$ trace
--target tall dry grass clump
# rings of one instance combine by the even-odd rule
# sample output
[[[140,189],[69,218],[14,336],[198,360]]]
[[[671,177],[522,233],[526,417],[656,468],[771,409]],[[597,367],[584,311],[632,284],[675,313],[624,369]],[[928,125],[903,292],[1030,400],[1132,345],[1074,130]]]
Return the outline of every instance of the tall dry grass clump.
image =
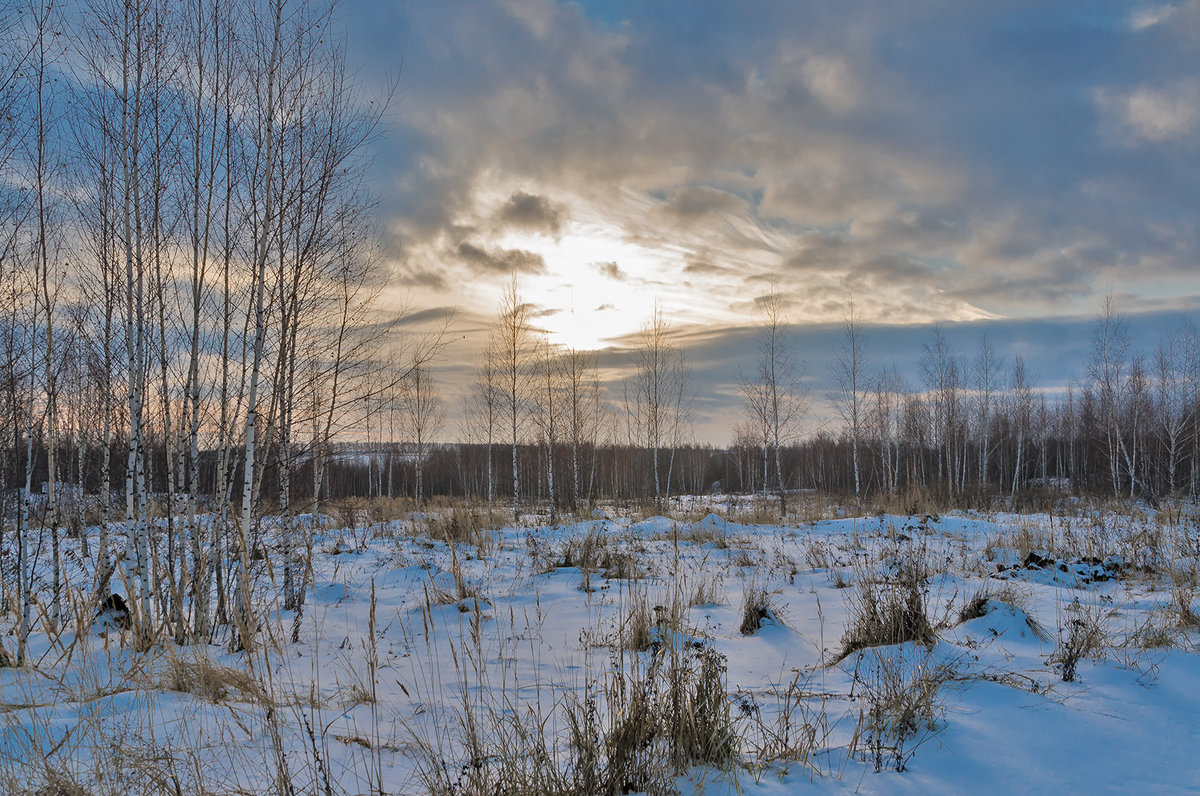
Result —
[[[618,633],[611,639],[606,665],[589,669],[581,688],[554,683],[520,683],[521,689],[537,688],[540,698],[532,705],[515,692],[516,681],[485,652],[485,646],[468,639],[453,649],[453,669],[459,678],[457,698],[443,702],[420,724],[409,727],[412,745],[419,750],[418,772],[423,790],[436,796],[503,793],[512,796],[614,796],[627,793],[667,794],[676,792],[675,780],[693,766],[704,765],[727,771],[739,765],[740,740],[735,728],[727,686],[725,657],[710,645],[682,632],[680,609],[650,605],[643,590],[637,590],[618,618]]]
[[[856,563],[853,584],[847,595],[848,621],[838,661],[865,648],[916,642],[927,647],[935,642],[936,634],[926,606],[926,570],[919,555],[907,555],[894,559],[891,573],[872,572],[865,564]]]

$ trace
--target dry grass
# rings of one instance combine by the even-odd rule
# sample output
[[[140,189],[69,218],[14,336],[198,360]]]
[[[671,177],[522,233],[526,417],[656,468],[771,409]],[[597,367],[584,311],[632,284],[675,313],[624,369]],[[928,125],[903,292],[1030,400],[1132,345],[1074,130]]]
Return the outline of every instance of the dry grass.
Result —
[[[216,704],[232,701],[265,705],[271,703],[260,680],[246,671],[219,664],[200,654],[184,657],[170,653],[165,659],[160,676],[153,685],[180,693],[188,693]]]
[[[1053,636],[1034,616],[1031,609],[1028,596],[1010,584],[998,586],[990,584],[977,590],[963,605],[957,614],[957,623],[961,624],[984,616],[991,610],[991,606],[997,603],[1006,604],[1021,612],[1025,617],[1026,625],[1036,638],[1047,642]]]
[[[530,549],[533,556],[541,561],[540,570],[546,572],[559,568],[578,568],[586,572],[594,572],[603,568],[602,557],[608,554],[609,537],[596,531],[595,527],[590,527],[584,536],[567,540],[547,556],[541,554],[535,540],[530,537]]]
[[[1171,566],[1168,572],[1168,576],[1170,580],[1170,609],[1178,625],[1183,628],[1200,628],[1200,617],[1194,607],[1198,588],[1200,584],[1195,563],[1189,567]]]
[[[460,604],[460,611],[470,610],[463,606],[469,602],[474,603],[476,611],[481,604],[488,605],[487,601],[483,598],[480,588],[465,576],[456,545],[450,545],[451,557],[451,567],[450,572],[452,583],[449,588],[438,583],[432,571],[426,568],[427,581],[424,585],[425,609],[439,605]]]
[[[865,648],[914,642],[930,647],[936,638],[934,626],[926,609],[924,566],[915,557],[896,561],[896,571],[888,577],[867,570],[866,565],[856,564],[853,587],[847,593],[848,620],[840,654],[836,656],[835,662]]]
[[[136,796],[248,792],[261,773],[275,768],[268,752],[257,745],[228,744],[208,735],[208,725],[191,717],[214,709],[202,705],[218,703],[236,724],[257,724],[255,717],[270,715],[273,705],[267,686],[250,673],[217,664],[197,653],[186,658],[161,650],[122,656],[123,666],[114,666],[92,650],[86,636],[80,636],[73,650],[76,663],[60,673],[19,679],[13,686],[25,690],[20,705],[10,705],[0,720],[0,791],[7,793],[106,796]],[[198,696],[194,704],[167,699],[173,730],[168,736],[162,733],[163,706],[158,704],[164,690]],[[277,779],[275,792],[293,792],[286,781]],[[60,721],[62,707],[68,707],[72,720],[68,726]]]
[[[754,635],[766,624],[782,624],[779,618],[777,609],[772,602],[775,594],[763,588],[754,586],[746,588],[744,596],[742,615],[742,621],[739,627],[739,632],[745,636]]]
[[[708,606],[724,604],[724,585],[718,573],[700,574],[692,580],[688,602],[688,606]]]
[[[425,792],[439,796],[504,793],[509,796],[613,796],[626,793],[668,794],[676,792],[675,777],[694,766],[705,765],[728,771],[738,764],[739,746],[727,693],[725,659],[708,645],[668,643],[647,654],[616,658],[609,672],[588,682],[581,697],[571,691],[552,701],[551,716],[533,710],[513,711],[507,694],[500,694],[492,704],[465,697],[450,720],[457,742],[451,749],[445,735],[418,734],[414,742],[420,753],[419,770]],[[457,660],[464,672],[474,668],[469,661]],[[564,735],[554,734],[551,727],[565,727]]]
[[[645,588],[635,588],[630,590],[628,599],[619,618],[615,646],[621,649],[640,652],[657,650],[671,637],[687,634],[684,614],[686,609],[677,591],[658,602],[652,602]]]
[[[817,752],[827,745],[833,724],[828,709],[828,695],[813,688],[812,673],[794,670],[791,681],[782,692],[758,694],[739,689],[735,699],[738,710],[738,725],[747,759],[743,762],[757,778],[771,767],[777,767],[781,775],[785,776],[790,765],[799,765],[812,776],[821,774],[816,757]],[[762,708],[765,703],[774,708],[765,719]]]
[[[730,537],[728,525],[729,521],[713,513],[703,511],[703,516],[685,520],[677,518],[669,532],[657,533],[649,538],[653,541],[670,542],[678,547],[681,543],[689,543],[696,546],[707,545],[717,549],[724,549],[730,546]]]

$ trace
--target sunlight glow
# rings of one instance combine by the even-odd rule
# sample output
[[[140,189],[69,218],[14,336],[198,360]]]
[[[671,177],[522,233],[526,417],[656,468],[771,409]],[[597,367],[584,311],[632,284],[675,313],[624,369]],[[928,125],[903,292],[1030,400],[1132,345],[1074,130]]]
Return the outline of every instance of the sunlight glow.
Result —
[[[546,265],[544,273],[519,275],[520,291],[526,300],[537,307],[534,325],[547,333],[554,344],[592,351],[614,345],[636,333],[649,319],[657,303],[676,328],[698,323],[709,324],[735,321],[727,291],[700,291],[684,277],[684,268],[694,251],[669,239],[643,240],[629,233],[628,219],[613,216],[613,205],[601,208],[577,197],[562,197],[571,208],[571,219],[556,236],[509,229],[492,242],[505,249],[520,249],[541,255]],[[644,215],[646,208],[624,202],[621,210],[633,216]]]

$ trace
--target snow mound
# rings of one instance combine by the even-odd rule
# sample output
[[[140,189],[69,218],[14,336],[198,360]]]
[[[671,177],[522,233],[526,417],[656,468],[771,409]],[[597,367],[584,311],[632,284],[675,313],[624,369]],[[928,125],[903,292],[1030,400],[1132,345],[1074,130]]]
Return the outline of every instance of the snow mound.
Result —
[[[1006,602],[993,598],[986,600],[982,608],[983,615],[965,622],[958,626],[957,633],[963,638],[988,640],[1003,637],[1009,640],[1026,639],[1032,641],[1046,641],[1046,631],[1025,610]]]

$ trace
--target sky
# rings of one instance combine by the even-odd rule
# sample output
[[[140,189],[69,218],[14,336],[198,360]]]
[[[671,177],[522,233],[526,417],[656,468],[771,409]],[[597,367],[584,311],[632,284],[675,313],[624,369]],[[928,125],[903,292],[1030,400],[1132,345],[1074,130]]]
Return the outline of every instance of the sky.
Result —
[[[454,419],[457,399],[511,274],[552,342],[604,352],[605,376],[619,380],[625,351],[657,303],[671,323],[695,370],[697,439],[724,444],[740,411],[736,391],[738,368],[753,368],[757,300],[773,285],[783,296],[796,355],[806,363],[816,428],[828,422],[826,399],[839,325],[852,299],[868,334],[870,361],[911,373],[935,322],[959,351],[971,357],[985,331],[1007,358],[1022,352],[1045,388],[1059,388],[1085,368],[1092,318],[1110,293],[1143,348],[1200,304],[1200,3],[1060,2],[865,1],[553,0],[354,0],[341,6],[350,52],[368,89],[398,85],[371,157],[385,256],[393,281],[384,301],[409,307],[412,329],[452,308],[452,335],[441,371]]]

